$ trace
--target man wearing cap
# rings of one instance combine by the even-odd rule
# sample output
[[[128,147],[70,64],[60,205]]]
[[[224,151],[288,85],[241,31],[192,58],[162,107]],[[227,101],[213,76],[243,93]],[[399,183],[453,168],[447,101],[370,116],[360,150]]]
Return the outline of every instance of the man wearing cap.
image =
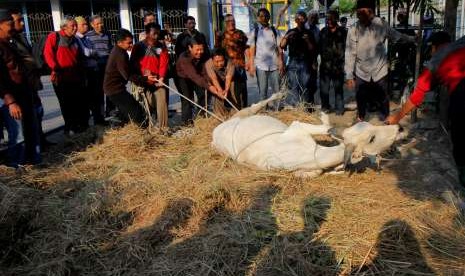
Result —
[[[402,41],[415,43],[415,38],[400,33],[390,27],[388,23],[375,16],[374,12],[375,8],[375,0],[357,0],[357,13],[358,21],[349,29],[346,42],[345,59],[345,71],[346,83],[349,89],[356,88],[356,97],[359,121],[365,120],[367,105],[374,107],[380,112],[380,119],[384,120],[389,114],[389,101],[387,93],[387,86],[388,62],[385,44],[386,39],[391,39],[393,42]]]
[[[37,119],[33,105],[33,95],[28,87],[26,66],[23,63],[15,45],[11,42],[14,26],[13,17],[5,10],[0,10],[0,108],[8,133],[8,165],[14,167],[22,164],[26,161],[35,164],[41,161],[38,137]],[[24,146],[19,143],[21,133],[24,137]],[[24,160],[27,156],[28,160]]]
[[[448,88],[449,94],[448,118],[450,123],[450,134],[453,147],[453,154],[457,167],[461,184],[465,186],[465,132],[464,128],[465,110],[465,68],[464,64],[465,56],[465,36],[450,44],[451,38],[447,32],[441,31],[432,34],[429,40],[431,44],[432,57],[427,66],[417,80],[417,84],[407,102],[404,104],[399,112],[388,117],[387,124],[397,124],[403,117],[422,103],[426,92],[430,91],[434,84],[441,84]]]

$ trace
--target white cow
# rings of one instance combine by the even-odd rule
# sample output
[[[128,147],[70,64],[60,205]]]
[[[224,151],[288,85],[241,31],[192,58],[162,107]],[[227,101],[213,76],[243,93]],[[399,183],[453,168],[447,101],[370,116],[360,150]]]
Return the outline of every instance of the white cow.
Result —
[[[263,115],[253,115],[270,102],[280,98],[283,94],[275,94],[271,97],[239,112],[233,117],[217,126],[213,132],[213,147],[240,163],[251,165],[263,170],[282,169],[294,171],[298,176],[312,177],[317,176],[327,169],[339,166],[347,159],[353,161],[359,161],[363,155],[376,155],[390,147],[395,140],[398,132],[398,126],[374,126],[365,122],[358,123],[343,132],[344,143],[330,147],[318,145],[311,135],[328,134],[331,128],[328,116],[322,112],[321,119],[322,125],[314,125],[295,121],[289,126],[272,117]]]

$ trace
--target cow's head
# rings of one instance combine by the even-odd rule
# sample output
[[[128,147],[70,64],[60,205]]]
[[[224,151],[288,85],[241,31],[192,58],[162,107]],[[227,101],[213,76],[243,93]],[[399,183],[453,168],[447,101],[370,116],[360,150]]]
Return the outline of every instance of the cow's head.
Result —
[[[344,130],[343,135],[344,143],[346,147],[344,160],[346,165],[349,161],[351,163],[356,163],[362,160],[364,156],[375,156],[390,148],[398,136],[399,132],[399,125],[393,125],[375,126],[366,122],[360,122]]]

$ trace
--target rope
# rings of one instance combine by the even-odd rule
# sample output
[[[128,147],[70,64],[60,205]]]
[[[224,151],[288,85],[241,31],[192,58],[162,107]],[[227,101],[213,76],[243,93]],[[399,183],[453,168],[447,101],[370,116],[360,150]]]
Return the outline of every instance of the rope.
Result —
[[[168,89],[191,103],[197,107],[201,109],[213,117],[221,122],[224,122],[224,120],[223,120],[213,113],[196,103],[180,93],[179,91],[170,87],[159,80],[157,79],[156,81],[161,84]]]
[[[237,111],[239,111],[239,109],[233,104],[231,104],[233,103],[226,98],[228,97],[226,97],[223,99]]]

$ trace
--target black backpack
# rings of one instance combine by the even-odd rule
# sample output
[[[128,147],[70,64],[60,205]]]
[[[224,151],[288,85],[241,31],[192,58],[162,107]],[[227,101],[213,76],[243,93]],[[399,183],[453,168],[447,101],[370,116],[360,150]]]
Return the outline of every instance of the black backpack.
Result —
[[[32,53],[34,58],[38,65],[39,71],[41,76],[45,75],[49,75],[51,74],[51,70],[45,61],[44,54],[44,49],[46,41],[48,37],[48,33],[47,35],[41,37],[37,42],[33,44],[32,49]],[[54,52],[56,53],[58,49],[59,42],[61,37],[58,32],[54,32],[56,36],[56,43],[53,48]]]

